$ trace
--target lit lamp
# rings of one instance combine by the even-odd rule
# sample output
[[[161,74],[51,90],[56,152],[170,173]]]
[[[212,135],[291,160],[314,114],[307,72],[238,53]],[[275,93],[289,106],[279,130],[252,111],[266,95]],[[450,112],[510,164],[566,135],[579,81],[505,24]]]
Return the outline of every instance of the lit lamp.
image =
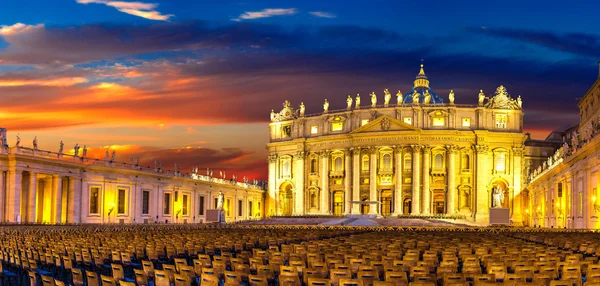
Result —
[[[600,209],[600,205],[596,203],[597,198],[596,196],[592,196],[592,200],[595,213],[596,211],[597,213]]]
[[[182,210],[182,206],[180,205],[178,210],[177,211],[176,215],[176,219],[178,219],[178,216],[181,214]]]
[[[108,215],[111,216],[109,215],[113,212],[114,208],[114,204],[112,201],[110,204],[109,202],[109,207],[108,211],[109,209]]]

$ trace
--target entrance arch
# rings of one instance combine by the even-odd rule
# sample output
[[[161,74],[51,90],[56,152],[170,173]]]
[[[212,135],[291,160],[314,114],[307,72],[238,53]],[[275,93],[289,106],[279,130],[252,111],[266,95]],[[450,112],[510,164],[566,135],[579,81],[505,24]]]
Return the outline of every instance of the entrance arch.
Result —
[[[490,206],[493,207],[494,201],[494,193],[498,190],[500,190],[503,196],[501,202],[501,207],[504,208],[509,208],[509,202],[510,200],[508,183],[504,180],[500,178],[497,178],[492,181],[491,185],[490,196]]]
[[[409,198],[405,198],[403,202],[403,213],[406,215],[408,215],[412,213],[412,200]]]
[[[367,202],[367,198],[363,198],[362,201],[363,203],[361,205],[361,214],[364,215],[369,213],[370,208],[369,204],[365,203]]]
[[[287,182],[281,185],[279,191],[279,211],[280,215],[285,215],[287,216],[292,215],[293,211],[293,194],[292,187],[291,183]]]
[[[338,216],[343,214],[344,202],[344,192],[342,191],[335,191],[333,197],[333,205],[334,215],[338,215]]]

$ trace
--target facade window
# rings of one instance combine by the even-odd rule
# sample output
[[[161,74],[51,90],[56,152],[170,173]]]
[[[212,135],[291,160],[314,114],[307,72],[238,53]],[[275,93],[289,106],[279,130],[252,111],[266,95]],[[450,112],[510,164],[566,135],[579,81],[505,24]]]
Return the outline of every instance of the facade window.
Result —
[[[334,171],[343,171],[343,164],[342,159],[341,157],[337,157],[336,159],[335,157],[334,164]]]
[[[470,169],[470,158],[468,154],[464,153],[463,153],[461,157],[461,163],[462,169],[466,170]]]
[[[504,172],[506,169],[506,156],[505,152],[500,152],[496,154],[495,163],[495,168],[496,172]]]
[[[432,125],[436,127],[441,127],[445,126],[445,118],[443,117],[436,117],[432,118]]]
[[[369,121],[369,119],[362,119],[361,122],[361,126],[362,126],[366,125]]]
[[[316,173],[317,171],[317,160],[318,159],[314,158],[312,160],[311,158],[310,168],[310,172],[312,173]]]
[[[99,214],[99,203],[100,197],[99,199],[100,192],[100,188],[98,187],[92,187],[90,190],[90,200],[89,198],[90,204],[90,209],[89,213],[92,214]]]
[[[582,216],[583,214],[583,196],[582,192],[579,192],[578,195],[578,212],[579,216]]]
[[[558,183],[557,188],[557,197],[561,198],[562,196],[563,190],[562,185],[563,187],[562,183]]]
[[[383,168],[386,169],[391,169],[391,155],[389,154],[384,154],[383,157]]]
[[[362,162],[362,171],[369,171],[369,157],[370,156],[366,155],[364,157],[363,155]]]
[[[412,117],[403,117],[403,122],[407,124],[412,125]]]
[[[507,128],[507,115],[505,114],[496,114],[495,118],[496,128]]]
[[[251,201],[249,201],[248,206],[248,216],[251,217],[254,215],[252,213],[253,209],[253,202]]]
[[[411,154],[405,154],[404,157],[404,170],[406,171],[410,171],[412,168],[412,158]]]
[[[186,194],[182,195],[182,215],[188,215],[188,195],[184,195]]]
[[[317,206],[317,196],[316,192],[312,192],[314,193],[311,193],[310,198],[310,204],[311,208],[316,208]]]
[[[471,126],[471,122],[470,118],[462,118],[462,127],[469,127]]]
[[[204,196],[200,196],[199,199],[199,211],[198,215],[203,216],[204,214],[204,202],[205,198]]]
[[[282,135],[284,138],[291,137],[292,132],[292,128],[291,125],[283,125],[282,128]]]
[[[143,195],[142,200],[142,214],[149,214],[149,206],[150,192],[148,191],[143,191],[142,194]]]
[[[443,167],[443,155],[441,154],[436,154],[434,160],[434,168],[438,169],[442,169]]]
[[[124,189],[118,189],[118,208],[117,213],[120,214],[125,214],[126,204],[126,190]]]
[[[318,126],[316,125],[312,125],[311,128],[311,134],[318,134]]]
[[[343,129],[343,122],[336,122],[332,123],[332,131],[342,131]]]
[[[163,210],[163,214],[168,215],[170,214],[171,210],[170,211],[171,201],[171,193],[165,193],[164,195]]]
[[[214,198],[214,209],[217,209],[218,205],[218,198]]]
[[[227,216],[231,216],[231,201],[230,199],[226,199],[226,212]]]
[[[282,159],[282,175],[285,176],[290,176],[291,174],[291,159],[287,158],[286,159]]]
[[[243,202],[242,200],[238,200],[238,215],[239,217],[243,216]]]

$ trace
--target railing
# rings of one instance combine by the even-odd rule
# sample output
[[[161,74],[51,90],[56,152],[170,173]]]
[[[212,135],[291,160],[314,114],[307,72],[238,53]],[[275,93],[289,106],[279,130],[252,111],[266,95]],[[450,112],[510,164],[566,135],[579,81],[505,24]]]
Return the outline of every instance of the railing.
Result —
[[[304,117],[313,117],[320,116],[326,114],[335,114],[340,113],[351,112],[355,110],[367,110],[377,108],[388,108],[411,107],[415,106],[426,107],[446,107],[469,108],[476,108],[480,105],[472,104],[453,104],[445,103],[425,104],[421,103],[417,104],[407,103],[409,104],[394,104],[390,103],[387,107],[383,104],[379,104],[374,107],[370,105],[365,105],[357,107],[359,108],[353,107],[350,109],[342,109],[328,110],[328,112],[313,113],[309,114],[305,114]]]
[[[156,168],[149,166],[144,167],[135,163],[129,163],[113,161],[108,159],[101,159],[76,156],[72,154],[61,153],[43,150],[39,150],[32,148],[19,146],[9,148],[1,147],[0,153],[18,154],[31,156],[48,159],[57,160],[65,162],[70,162],[87,165],[100,166],[107,166],[115,168],[127,169],[131,169],[140,171],[157,173],[168,176],[187,178],[202,181],[234,186],[242,188],[260,190],[265,190],[256,180],[257,184],[246,182],[241,182],[231,179],[215,178],[217,177],[206,176],[195,173],[184,173],[177,171],[160,168]]]

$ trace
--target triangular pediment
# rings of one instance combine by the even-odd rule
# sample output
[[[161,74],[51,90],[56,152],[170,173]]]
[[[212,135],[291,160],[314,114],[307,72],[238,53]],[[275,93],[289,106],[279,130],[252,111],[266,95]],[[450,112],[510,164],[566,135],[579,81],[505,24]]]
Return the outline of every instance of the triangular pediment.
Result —
[[[421,129],[406,123],[402,121],[386,115],[382,115],[374,120],[369,122],[363,126],[360,127],[352,131],[351,134],[363,133],[374,132],[382,132],[405,131],[418,131]]]

